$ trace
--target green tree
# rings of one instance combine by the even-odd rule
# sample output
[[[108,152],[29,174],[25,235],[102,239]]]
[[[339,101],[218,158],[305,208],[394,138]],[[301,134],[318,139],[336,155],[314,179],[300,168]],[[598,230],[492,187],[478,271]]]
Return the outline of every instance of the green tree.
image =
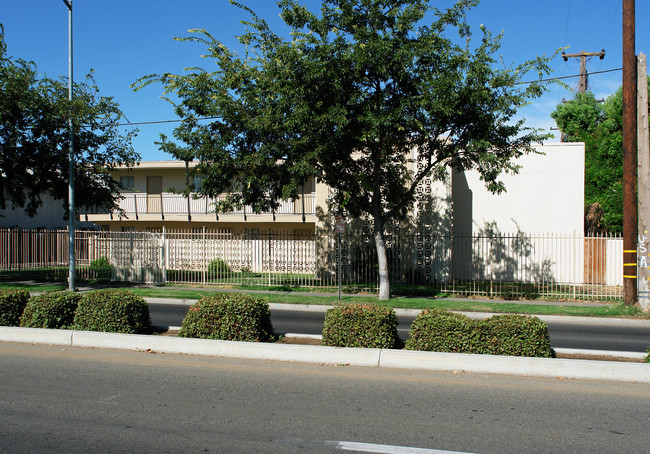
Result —
[[[622,135],[622,88],[619,89],[602,103],[597,101],[592,93],[577,93],[573,100],[563,104],[559,104],[551,116],[557,123],[558,127],[563,133],[563,140],[567,142],[585,142],[585,233],[605,232],[622,233],[623,197],[622,180],[623,176]],[[593,213],[599,213],[594,218]]]
[[[209,195],[231,191],[230,204],[250,204],[257,210],[272,208],[281,199],[297,198],[300,186],[314,176],[334,189],[335,204],[354,217],[366,216],[373,220],[382,300],[390,297],[384,230],[387,223],[404,219],[415,200],[417,186],[425,177],[444,178],[448,168],[478,170],[490,191],[503,191],[499,174],[518,170],[512,159],[532,150],[531,143],[542,140],[542,135],[514,119],[518,108],[544,91],[543,83],[519,84],[531,73],[540,78],[549,72],[546,58],[537,58],[517,66],[504,66],[497,61],[501,38],[482,28],[480,37],[474,38],[464,17],[477,0],[461,0],[447,10],[434,9],[427,0],[324,0],[319,14],[311,12],[294,0],[278,1],[283,21],[292,29],[290,41],[272,32],[267,23],[244,5],[230,1],[250,14],[246,32],[238,39],[246,50],[242,57],[203,30],[184,40],[204,43],[208,48],[207,57],[215,60],[216,70],[193,69],[183,75],[147,75],[135,84],[136,89],[157,81],[178,98],[177,114],[186,120],[174,135],[193,150],[203,177],[202,191]],[[214,117],[210,123],[196,122],[199,117]],[[429,13],[434,17],[430,25],[422,24]]]
[[[74,99],[71,104],[68,99],[67,79],[53,80],[38,74],[35,63],[7,56],[3,29],[0,24],[0,186],[11,201],[12,208],[24,207],[27,214],[33,216],[42,204],[42,197],[45,193],[62,202],[67,212],[69,162],[68,157],[69,142],[68,119],[71,111],[75,133],[75,206],[85,208],[98,207],[109,210],[116,208],[119,198],[119,184],[110,177],[106,169],[120,165],[133,165],[139,158],[130,145],[134,132],[120,134],[117,125],[122,115],[118,105],[112,98],[100,96],[91,74],[82,82],[74,85]],[[5,197],[0,197],[0,208],[7,208]]]

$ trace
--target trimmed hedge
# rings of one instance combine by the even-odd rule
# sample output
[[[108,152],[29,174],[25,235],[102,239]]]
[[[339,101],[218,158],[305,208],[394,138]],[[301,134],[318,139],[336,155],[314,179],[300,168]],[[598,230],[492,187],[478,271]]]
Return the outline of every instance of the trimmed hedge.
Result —
[[[268,303],[264,299],[244,294],[221,293],[208,297],[203,297],[190,307],[183,321],[178,336],[183,337],[243,341],[269,342],[275,339]]]
[[[463,315],[451,313],[442,309],[435,309],[422,312],[414,321],[410,329],[409,338],[406,344],[406,349],[413,350],[514,356],[553,357],[553,352],[550,345],[547,325],[536,317],[516,315],[499,315],[486,320],[475,321]]]
[[[475,326],[474,321],[466,316],[441,309],[434,309],[421,312],[415,319],[411,325],[405,349],[414,350],[460,353],[466,353],[474,350],[479,342],[478,339],[479,333]]]
[[[214,277],[227,277],[231,270],[227,263],[218,257],[213,260],[209,264],[207,269],[209,276]]]
[[[109,273],[112,271],[112,267],[107,257],[103,256],[95,260],[91,261],[90,268],[92,271]]]
[[[83,295],[78,304],[74,320],[74,329],[80,330],[122,333],[134,333],[143,334],[152,332],[152,328],[148,306],[143,298],[132,293],[127,290],[112,290],[97,290],[89,292]]]
[[[11,290],[0,290],[0,325],[5,326],[19,326],[21,316],[25,308],[30,297],[29,291],[19,290],[9,289]]]
[[[81,294],[68,291],[55,291],[32,296],[29,300],[20,319],[20,326],[34,328],[66,329],[72,326],[74,322],[75,313],[78,303],[82,296]]]
[[[322,345],[330,346],[372,348],[397,348],[402,346],[402,342],[399,338],[397,332],[398,321],[393,309],[382,307],[358,304],[353,304],[330,309],[326,312],[324,326],[322,334]]]
[[[486,347],[488,354],[513,356],[546,357],[553,357],[553,352],[550,346],[550,341],[547,324],[536,317],[517,315],[498,315],[477,323],[481,329],[481,341]]]

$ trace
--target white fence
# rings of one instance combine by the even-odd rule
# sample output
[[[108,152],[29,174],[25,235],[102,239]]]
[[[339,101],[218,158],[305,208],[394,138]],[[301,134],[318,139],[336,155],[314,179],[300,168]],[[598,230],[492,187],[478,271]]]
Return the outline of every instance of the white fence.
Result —
[[[352,234],[336,237],[293,236],[285,233],[233,234],[228,231],[118,232],[77,231],[75,245],[79,280],[108,279],[128,282],[301,287],[337,287],[340,266],[341,284],[345,291],[375,291],[378,286],[377,264],[374,242],[370,235]],[[498,234],[488,236],[432,235],[416,231],[394,230],[386,235],[390,277],[394,292],[448,293],[471,296],[541,297],[579,299],[590,298],[620,298],[622,294],[622,239],[618,237],[594,237],[550,235]],[[67,279],[67,232],[0,229],[0,277],[6,279]]]

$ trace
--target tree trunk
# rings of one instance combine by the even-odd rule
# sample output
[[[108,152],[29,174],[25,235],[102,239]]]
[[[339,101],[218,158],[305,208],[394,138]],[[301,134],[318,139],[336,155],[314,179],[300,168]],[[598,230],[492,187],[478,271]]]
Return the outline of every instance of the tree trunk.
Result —
[[[390,287],[386,249],[385,240],[384,242],[383,222],[379,219],[375,217],[374,224],[374,236],[378,261],[379,283],[379,300],[390,300]]]

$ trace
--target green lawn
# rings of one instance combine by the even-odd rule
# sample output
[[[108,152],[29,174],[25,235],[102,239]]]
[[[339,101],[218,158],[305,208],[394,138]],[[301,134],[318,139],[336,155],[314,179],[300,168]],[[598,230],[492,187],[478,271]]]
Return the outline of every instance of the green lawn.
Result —
[[[299,304],[310,305],[334,305],[352,303],[362,303],[380,305],[396,308],[418,309],[437,308],[459,311],[532,314],[541,315],[560,315],[606,317],[621,317],[650,318],[650,314],[645,314],[636,308],[627,306],[621,303],[604,303],[596,307],[584,306],[566,306],[559,302],[553,305],[531,304],[523,304],[516,301],[489,302],[478,300],[474,301],[417,297],[397,297],[387,301],[379,301],[375,295],[344,295],[339,302],[337,293],[329,293],[309,294],[256,292],[257,296],[261,294],[271,303]],[[174,286],[158,287],[139,287],[119,286],[130,288],[132,292],[145,297],[180,299],[194,299],[213,294],[213,290],[192,289]],[[10,288],[21,288],[32,291],[66,290],[67,286],[63,284],[24,284],[20,285],[0,282],[0,290]]]

